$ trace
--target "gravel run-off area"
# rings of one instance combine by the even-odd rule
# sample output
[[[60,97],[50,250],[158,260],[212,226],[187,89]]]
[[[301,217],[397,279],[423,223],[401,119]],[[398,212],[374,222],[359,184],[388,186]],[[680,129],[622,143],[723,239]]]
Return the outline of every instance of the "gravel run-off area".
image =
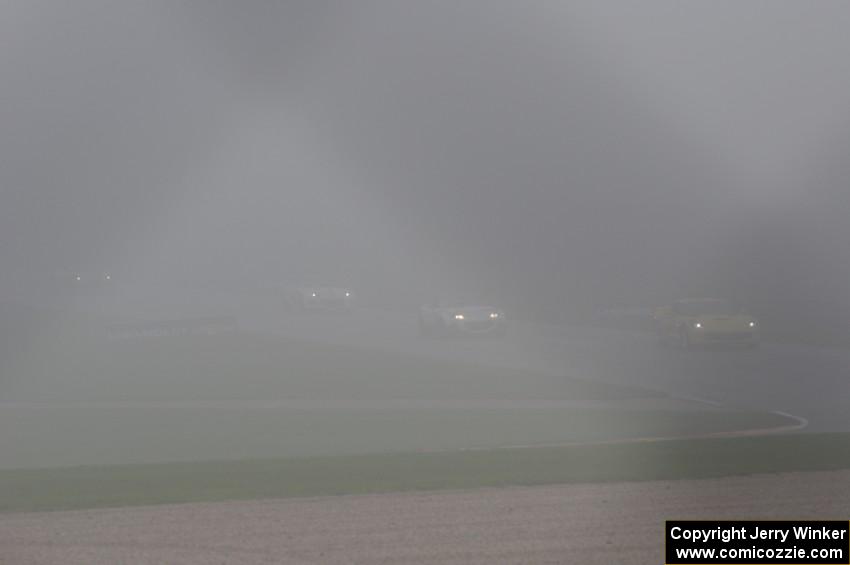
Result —
[[[665,519],[847,519],[850,506],[850,470],[812,473],[793,473],[705,480],[572,485],[349,496],[191,504],[93,510],[0,515],[0,564],[143,564],[392,563],[511,563],[662,564],[663,528]]]

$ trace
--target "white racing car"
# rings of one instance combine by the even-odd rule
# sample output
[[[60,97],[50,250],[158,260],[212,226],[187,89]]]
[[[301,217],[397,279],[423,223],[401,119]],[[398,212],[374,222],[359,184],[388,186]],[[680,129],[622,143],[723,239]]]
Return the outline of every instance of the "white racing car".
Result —
[[[64,271],[59,275],[67,284],[75,286],[103,286],[111,284],[113,278],[109,271],[92,272],[90,271]]]
[[[67,291],[88,293],[89,292],[95,293],[102,292],[112,287],[115,283],[113,275],[108,271],[61,270],[54,275],[54,283],[58,284],[61,288]]]
[[[354,293],[350,289],[341,287],[315,286],[305,286],[289,289],[287,293],[287,302],[293,310],[301,312],[349,312],[354,306]]]
[[[450,336],[502,336],[506,334],[507,324],[504,312],[501,309],[489,306],[477,306],[455,301],[441,301],[434,304],[424,305],[420,308],[418,320],[419,334],[425,337]]]

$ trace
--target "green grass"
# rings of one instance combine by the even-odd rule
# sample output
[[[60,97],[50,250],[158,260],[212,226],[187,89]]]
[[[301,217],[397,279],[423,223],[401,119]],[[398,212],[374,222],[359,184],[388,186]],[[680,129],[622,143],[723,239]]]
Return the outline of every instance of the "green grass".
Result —
[[[384,406],[300,406],[298,402],[285,406],[224,403],[217,405],[84,404],[80,405],[57,403],[6,405],[0,413],[0,468],[28,468],[78,465],[167,462],[172,461],[369,454],[390,452],[452,450],[474,447],[590,442],[624,438],[686,436],[743,429],[776,427],[792,423],[785,417],[768,413],[701,410],[627,409],[616,406],[588,407],[560,407],[529,405],[482,407],[473,405],[412,407]]]
[[[684,436],[747,428],[780,426],[789,422],[778,415],[689,406],[651,390],[529,371],[493,368],[355,348],[286,340],[261,335],[243,334],[114,342],[52,339],[17,357],[18,368],[4,388],[4,403],[0,416],[0,469],[238,459],[309,457],[595,441],[652,436]]]
[[[269,336],[242,333],[236,335],[198,336],[113,342],[66,338],[34,341],[30,348],[10,353],[5,366],[4,396],[6,400],[131,400],[135,401],[214,400],[237,400],[281,398],[414,399],[443,398],[461,399],[472,398],[509,399],[528,398],[586,400],[614,400],[661,397],[660,393],[643,388],[611,384],[526,370],[503,369],[358,348],[281,339]]]
[[[630,480],[772,470],[776,455],[763,452],[764,443],[741,443],[734,440],[458,452],[461,448],[600,441],[651,436],[678,436],[788,424],[786,418],[771,414],[690,407],[650,390],[529,371],[499,369],[347,347],[298,342],[247,334],[104,343],[87,334],[59,333],[57,337],[29,340],[30,347],[10,352],[0,422],[0,477],[0,512],[217,500],[585,481]],[[813,460],[836,465],[829,452]],[[794,461],[786,456],[777,466],[788,469]]]
[[[789,471],[818,471],[850,468],[850,434],[803,434],[771,437],[668,441],[647,443],[431,453],[366,455],[279,459],[0,471],[0,513],[245,499],[276,498],[405,491],[590,482],[635,481],[702,478]]]

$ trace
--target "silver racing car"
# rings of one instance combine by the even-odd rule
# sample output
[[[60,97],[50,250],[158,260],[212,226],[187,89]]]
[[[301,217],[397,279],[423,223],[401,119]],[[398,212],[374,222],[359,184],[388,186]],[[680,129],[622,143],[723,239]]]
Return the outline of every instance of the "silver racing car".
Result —
[[[455,301],[440,301],[436,303],[421,306],[419,311],[418,324],[420,335],[427,337],[444,336],[505,336],[507,325],[504,311],[499,308]]]

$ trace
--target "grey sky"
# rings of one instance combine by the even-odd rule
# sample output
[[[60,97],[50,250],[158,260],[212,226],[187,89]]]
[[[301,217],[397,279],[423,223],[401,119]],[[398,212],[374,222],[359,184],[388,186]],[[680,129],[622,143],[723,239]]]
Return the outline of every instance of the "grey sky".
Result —
[[[703,139],[724,156],[730,167],[747,184],[769,189],[771,196],[783,194],[801,182],[825,145],[847,128],[846,102],[850,97],[850,60],[841,55],[847,51],[846,30],[850,24],[850,9],[845,2],[670,2],[589,2],[565,7],[601,65],[606,66],[650,106],[681,124],[682,128]],[[756,190],[749,198],[763,202]]]
[[[314,277],[345,279],[386,291],[399,285],[486,284],[507,295],[572,296],[582,302],[645,301],[703,284],[705,292],[726,292],[745,285],[735,271],[743,268],[760,281],[786,253],[772,231],[807,233],[800,255],[849,234],[833,211],[845,201],[838,186],[848,138],[850,87],[846,36],[850,6],[840,2],[581,2],[362,2],[265,2],[4,2],[0,28],[3,130],[0,134],[0,258],[9,273],[103,265],[158,277],[240,283]],[[847,257],[837,248],[811,265],[844,265]],[[841,281],[845,270],[832,268],[831,280]]]

